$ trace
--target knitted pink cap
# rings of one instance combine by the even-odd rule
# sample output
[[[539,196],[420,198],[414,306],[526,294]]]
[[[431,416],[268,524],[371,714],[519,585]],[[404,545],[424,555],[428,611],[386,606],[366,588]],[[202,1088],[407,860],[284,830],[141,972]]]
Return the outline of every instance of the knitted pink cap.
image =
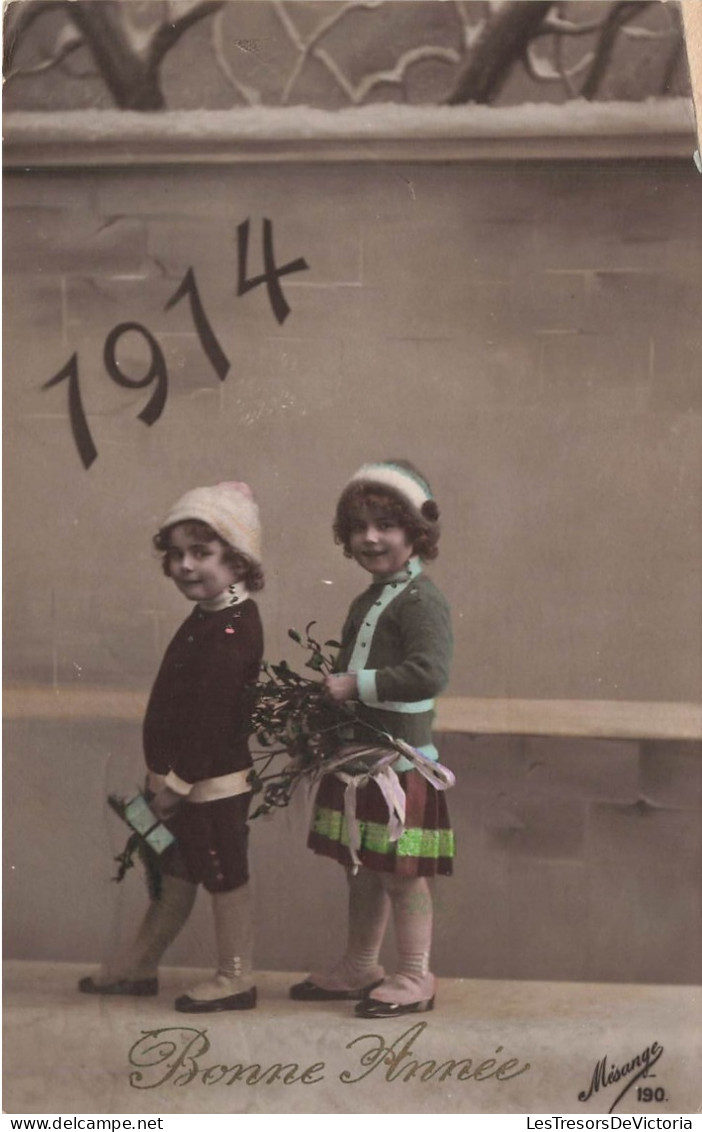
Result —
[[[163,520],[162,527],[166,527],[189,520],[200,520],[207,523],[225,542],[258,564],[261,564],[261,528],[258,508],[254,500],[252,491],[247,483],[231,481],[207,487],[199,487],[185,493],[174,505]]]

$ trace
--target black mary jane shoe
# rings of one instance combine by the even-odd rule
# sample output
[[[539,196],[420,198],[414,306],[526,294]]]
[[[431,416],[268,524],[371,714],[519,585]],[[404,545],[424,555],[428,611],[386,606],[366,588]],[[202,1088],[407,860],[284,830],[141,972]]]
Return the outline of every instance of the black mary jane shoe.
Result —
[[[154,977],[139,979],[130,979],[124,978],[105,983],[98,983],[90,975],[81,979],[78,984],[78,989],[81,993],[96,995],[127,996],[135,996],[139,997],[154,996],[158,994],[158,980]]]
[[[373,982],[362,988],[355,990],[330,990],[320,987],[309,978],[292,986],[289,991],[289,996],[292,1000],[317,1002],[332,1001],[355,1001],[365,999],[383,980],[381,979]]]
[[[211,1000],[202,1000],[194,999],[187,995],[183,995],[176,999],[174,1005],[176,1011],[190,1013],[210,1013],[234,1010],[247,1010],[255,1008],[257,1003],[257,990],[255,986],[248,990],[240,993]]]
[[[355,1016],[363,1018],[389,1018],[414,1013],[426,1012],[434,1009],[434,995],[431,998],[408,1004],[388,1003],[372,998],[368,998],[358,1004],[355,1008]]]

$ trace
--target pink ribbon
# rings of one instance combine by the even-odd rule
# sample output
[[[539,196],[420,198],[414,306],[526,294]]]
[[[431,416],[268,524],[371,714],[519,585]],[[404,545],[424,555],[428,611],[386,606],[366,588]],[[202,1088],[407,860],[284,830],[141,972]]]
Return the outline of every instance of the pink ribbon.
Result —
[[[406,796],[392,764],[400,757],[407,759],[418,772],[438,790],[444,791],[455,785],[455,775],[448,768],[424,755],[402,740],[386,736],[393,749],[378,746],[366,747],[346,747],[327,760],[313,773],[313,795],[318,788],[323,776],[333,773],[345,784],[344,809],[349,835],[349,849],[353,864],[353,872],[357,872],[361,864],[358,852],[361,846],[361,836],[356,814],[357,790],[373,779],[381,791],[389,811],[388,836],[390,841],[397,841],[405,829],[406,805]],[[354,774],[343,770],[344,765],[366,757],[372,757],[376,760],[365,770]]]

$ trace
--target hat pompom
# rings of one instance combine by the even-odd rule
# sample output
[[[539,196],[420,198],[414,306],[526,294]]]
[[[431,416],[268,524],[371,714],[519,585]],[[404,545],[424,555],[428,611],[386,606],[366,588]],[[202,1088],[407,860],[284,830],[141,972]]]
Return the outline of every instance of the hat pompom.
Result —
[[[232,481],[223,481],[217,485],[217,487],[226,490],[233,490],[253,501],[253,494],[252,490],[248,484],[244,482]]]

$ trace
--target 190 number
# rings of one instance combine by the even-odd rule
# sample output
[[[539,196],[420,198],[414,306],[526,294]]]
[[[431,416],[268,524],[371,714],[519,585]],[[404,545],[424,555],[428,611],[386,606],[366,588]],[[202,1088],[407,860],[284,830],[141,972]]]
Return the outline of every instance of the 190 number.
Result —
[[[637,1087],[637,1099],[645,1103],[660,1102],[664,1101],[666,1098],[665,1090],[661,1086],[654,1089],[650,1087]]]

